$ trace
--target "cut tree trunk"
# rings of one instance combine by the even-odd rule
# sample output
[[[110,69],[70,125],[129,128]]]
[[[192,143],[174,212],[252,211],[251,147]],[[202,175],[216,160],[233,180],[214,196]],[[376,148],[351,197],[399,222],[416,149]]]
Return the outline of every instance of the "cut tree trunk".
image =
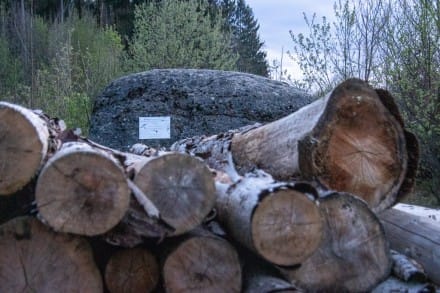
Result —
[[[162,271],[164,283],[164,287],[167,292],[240,292],[242,284],[241,275],[241,267],[237,252],[227,241],[205,230],[197,229],[181,238],[171,251],[165,258]]]
[[[103,292],[101,276],[94,262],[90,247],[86,240],[78,236],[55,233],[35,219],[28,217],[20,217],[12,220],[0,226],[0,292],[99,292]]]
[[[394,208],[383,212],[379,215],[384,227],[388,238],[390,242],[391,248],[413,259],[422,265],[428,277],[435,283],[440,285],[440,224],[428,218],[423,218]]]
[[[294,184],[274,182],[271,175],[261,173],[255,174],[250,174],[231,185],[218,184],[217,201],[216,206],[219,220],[223,225],[228,235],[246,247],[254,251],[268,261],[274,264],[288,266],[299,264],[308,257],[319,247],[322,237],[322,219],[317,204],[313,199],[315,189],[306,183]]]
[[[151,159],[145,162],[135,175],[134,182],[148,197],[158,209],[161,214],[161,218],[175,229],[172,235],[180,235],[198,226],[213,208],[215,203],[216,196],[215,191],[214,178],[212,173],[201,160],[188,155],[176,153],[168,153]]]
[[[80,143],[66,143],[46,164],[38,178],[35,194],[39,214],[46,223],[57,231],[92,236],[102,234],[114,227],[122,218],[128,209],[130,198],[130,191],[124,171],[118,162],[106,153],[93,148],[86,144]]]
[[[365,292],[372,289],[389,275],[392,264],[389,253],[389,246],[382,225],[376,216],[363,201],[346,193],[339,193],[335,192],[328,195],[320,200],[319,206],[325,220],[324,233],[324,238],[319,248],[297,268],[280,268],[281,272],[293,283],[309,292]]]
[[[209,137],[196,137],[176,142],[171,149],[183,152],[189,152],[201,157],[214,169],[221,169],[229,151],[231,152],[236,169],[242,174],[254,169],[262,169],[279,180],[289,180],[299,178],[318,182],[320,186],[328,189],[348,192],[362,197],[376,213],[394,204],[397,198],[405,196],[412,188],[418,160],[418,142],[411,133],[405,131],[397,107],[391,97],[386,91],[373,89],[359,79],[349,79],[335,88],[331,94],[281,119],[262,126],[256,126]]]
[[[120,293],[125,292],[129,293],[134,292],[153,292],[159,281],[159,269],[157,261],[153,255],[146,248],[134,248],[119,251],[112,255],[106,267],[105,274],[105,280],[108,290],[112,293]]]
[[[11,195],[23,188],[27,184],[35,177],[54,147],[53,142],[53,132],[62,132],[64,123],[56,124],[60,121],[51,120],[46,117],[38,113],[17,105],[4,102],[0,102],[0,195]]]
[[[213,174],[200,159],[182,153],[164,153],[157,155],[149,154],[149,158],[143,157],[143,160],[135,162],[131,161],[128,168],[134,175],[134,185],[139,188],[140,193],[147,197],[156,208],[160,216],[158,220],[147,215],[138,200],[131,203],[128,212],[117,227],[105,235],[105,240],[113,244],[128,247],[133,247],[143,242],[143,238],[174,236],[182,234],[191,230],[200,224],[214,207],[216,197],[214,179]]]

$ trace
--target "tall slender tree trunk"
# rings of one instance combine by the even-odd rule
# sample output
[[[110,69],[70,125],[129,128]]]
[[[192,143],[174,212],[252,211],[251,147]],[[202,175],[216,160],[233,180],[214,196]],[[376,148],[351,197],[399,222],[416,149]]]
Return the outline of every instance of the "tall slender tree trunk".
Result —
[[[64,0],[60,0],[60,23],[64,23]]]

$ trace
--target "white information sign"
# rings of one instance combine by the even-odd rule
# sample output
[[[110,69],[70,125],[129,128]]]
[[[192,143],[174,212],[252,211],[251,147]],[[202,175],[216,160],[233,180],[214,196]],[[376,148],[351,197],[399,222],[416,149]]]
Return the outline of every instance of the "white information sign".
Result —
[[[139,117],[139,139],[170,139],[170,116],[161,116],[159,117]]]

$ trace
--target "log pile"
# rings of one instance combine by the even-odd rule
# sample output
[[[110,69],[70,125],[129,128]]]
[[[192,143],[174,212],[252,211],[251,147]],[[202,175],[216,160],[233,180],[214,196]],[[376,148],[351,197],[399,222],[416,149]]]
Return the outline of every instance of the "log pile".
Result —
[[[390,233],[387,224],[394,217],[403,222],[403,215],[386,215],[394,204],[411,191],[418,161],[418,147],[416,138],[406,130],[393,99],[386,91],[373,89],[360,80],[350,79],[341,84],[330,94],[286,117],[265,125],[255,125],[208,137],[195,137],[176,142],[167,152],[136,144],[130,152],[123,152],[100,145],[65,128],[61,120],[51,119],[42,113],[0,101],[0,220],[0,260],[1,292],[31,291],[44,292],[164,292],[363,292],[367,291],[384,292],[390,288],[421,288],[428,292],[436,289],[429,281],[439,282],[435,276],[440,265],[438,258],[418,259],[427,272],[412,260],[390,250]],[[440,232],[439,227],[430,229],[429,233]]]

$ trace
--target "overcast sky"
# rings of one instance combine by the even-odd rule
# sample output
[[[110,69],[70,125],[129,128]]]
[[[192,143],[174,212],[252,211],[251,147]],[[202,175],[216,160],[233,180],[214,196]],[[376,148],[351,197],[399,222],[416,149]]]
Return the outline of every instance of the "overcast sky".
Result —
[[[246,0],[246,3],[251,7],[260,26],[260,40],[265,42],[264,50],[267,52],[267,58],[270,64],[272,64],[272,60],[276,59],[280,60],[283,47],[285,52],[293,49],[293,43],[289,34],[289,30],[292,30],[295,34],[307,32],[303,16],[304,11],[310,18],[315,12],[318,17],[325,16],[329,19],[333,19],[333,0]],[[283,62],[283,67],[288,70],[291,75],[295,77],[299,77],[298,69],[294,62],[286,55],[284,55]]]

